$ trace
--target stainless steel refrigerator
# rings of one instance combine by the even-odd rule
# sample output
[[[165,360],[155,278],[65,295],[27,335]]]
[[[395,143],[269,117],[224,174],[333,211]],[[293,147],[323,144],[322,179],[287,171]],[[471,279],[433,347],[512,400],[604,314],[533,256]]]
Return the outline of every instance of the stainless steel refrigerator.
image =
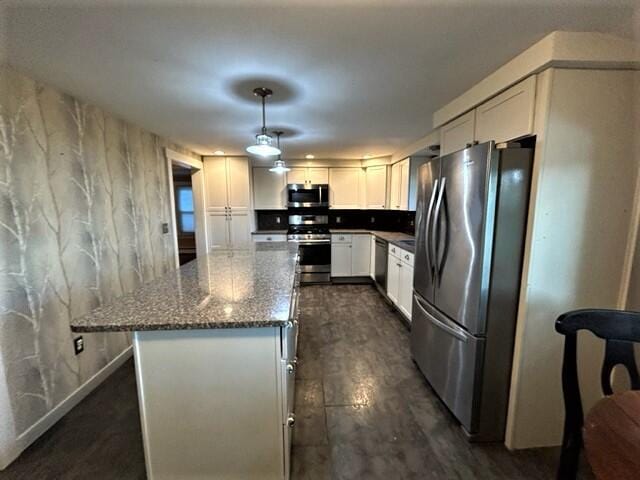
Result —
[[[413,310],[412,317],[411,348],[413,358],[435,391],[458,419],[471,439],[477,441],[501,441],[504,437],[511,372],[514,339],[529,195],[533,150],[512,144],[498,149],[493,142],[486,142],[430,161],[419,168]]]

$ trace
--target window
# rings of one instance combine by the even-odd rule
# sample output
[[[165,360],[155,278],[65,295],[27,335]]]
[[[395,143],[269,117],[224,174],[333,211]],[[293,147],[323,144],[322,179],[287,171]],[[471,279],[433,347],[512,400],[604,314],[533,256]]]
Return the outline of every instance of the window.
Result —
[[[178,229],[180,233],[195,233],[193,198],[192,188],[189,186],[181,186],[177,188],[176,196],[177,198],[177,204],[176,206],[178,222]]]

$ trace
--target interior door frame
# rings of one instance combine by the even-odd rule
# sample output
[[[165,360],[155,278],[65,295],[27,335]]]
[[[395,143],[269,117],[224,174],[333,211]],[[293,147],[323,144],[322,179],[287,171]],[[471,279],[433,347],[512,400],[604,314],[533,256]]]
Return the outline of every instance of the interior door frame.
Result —
[[[176,269],[180,266],[179,262],[178,239],[175,211],[175,197],[172,166],[175,165],[182,167],[191,169],[191,173],[194,201],[195,231],[196,241],[196,257],[205,256],[207,252],[207,236],[206,213],[205,192],[204,169],[203,161],[177,152],[165,147],[166,164],[168,174],[170,206],[171,212],[169,224],[174,248]]]

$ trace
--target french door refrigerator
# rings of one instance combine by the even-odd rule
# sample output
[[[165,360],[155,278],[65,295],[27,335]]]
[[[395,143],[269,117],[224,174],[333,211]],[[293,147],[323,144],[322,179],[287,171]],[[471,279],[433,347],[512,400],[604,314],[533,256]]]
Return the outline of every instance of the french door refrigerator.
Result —
[[[512,144],[499,148],[492,142],[486,142],[430,161],[419,168],[414,288],[411,341],[412,356],[435,391],[458,419],[472,441],[500,441],[504,439],[525,231],[526,227],[533,150]]]

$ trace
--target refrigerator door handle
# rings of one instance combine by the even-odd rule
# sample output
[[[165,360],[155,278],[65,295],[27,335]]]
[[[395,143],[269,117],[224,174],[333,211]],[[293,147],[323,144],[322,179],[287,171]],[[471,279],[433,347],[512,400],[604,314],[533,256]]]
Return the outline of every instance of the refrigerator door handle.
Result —
[[[432,254],[432,244],[431,237],[432,225],[432,221],[433,211],[439,183],[439,179],[436,179],[434,185],[427,211],[426,240],[425,244],[426,248],[426,254],[430,272],[430,273],[433,278],[435,267],[435,255]]]
[[[461,341],[467,343],[469,336],[469,334],[459,327],[454,325],[449,322],[446,323],[438,319],[426,309],[424,305],[424,301],[418,296],[414,294],[415,303],[427,318],[433,325],[455,337]]]
[[[435,206],[435,217],[433,222],[431,240],[435,246],[434,249],[434,256],[435,272],[438,278],[440,277],[444,263],[445,256],[443,254],[442,262],[438,262],[438,258],[440,250],[439,239],[440,235],[439,234],[440,219],[442,204],[446,189],[446,177],[442,178],[440,191]]]

